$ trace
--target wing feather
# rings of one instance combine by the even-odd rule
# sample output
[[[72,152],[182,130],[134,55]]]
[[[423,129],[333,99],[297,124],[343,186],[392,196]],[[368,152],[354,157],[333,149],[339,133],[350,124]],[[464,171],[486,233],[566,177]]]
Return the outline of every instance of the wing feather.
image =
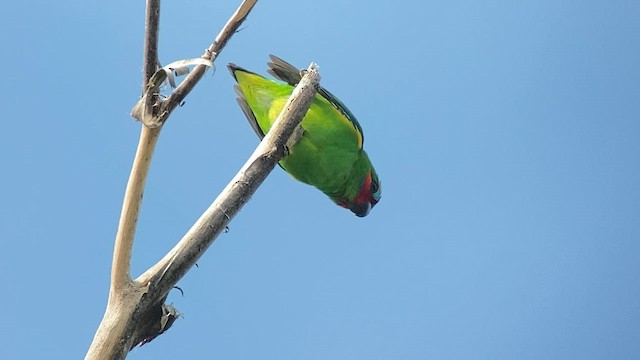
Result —
[[[234,89],[238,97],[236,100],[251,126],[260,139],[263,139],[265,135],[258,123],[257,119],[255,115],[251,109],[241,88],[237,83],[234,87]],[[254,74],[254,73],[236,65],[229,63],[228,68],[236,81],[237,79],[234,71],[241,71]]]
[[[298,69],[289,63],[274,55],[270,55],[270,62],[268,62],[269,68],[267,72],[276,78],[285,82],[292,86],[296,86],[301,79],[303,70]],[[352,125],[359,136],[359,146],[361,149],[364,139],[363,130],[355,116],[350,111],[341,101],[327,90],[320,85],[318,88],[318,93],[336,108]]]

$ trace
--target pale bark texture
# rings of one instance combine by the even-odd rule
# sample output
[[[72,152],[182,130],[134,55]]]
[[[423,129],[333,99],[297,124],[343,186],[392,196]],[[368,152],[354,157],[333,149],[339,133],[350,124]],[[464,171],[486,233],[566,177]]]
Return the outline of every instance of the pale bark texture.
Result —
[[[291,96],[269,132],[234,178],[169,253],[135,280],[130,277],[130,264],[132,248],[141,201],[152,156],[162,127],[170,115],[203,76],[207,67],[199,64],[168,97],[163,99],[157,95],[157,85],[149,81],[155,74],[159,74],[157,57],[160,4],[159,0],[147,0],[144,64],[143,96],[137,107],[136,115],[142,121],[140,139],[125,192],[122,211],[115,240],[110,291],[106,310],[85,359],[124,359],[130,350],[137,345],[147,343],[168,329],[179,316],[179,312],[171,306],[164,303],[169,292],[203,254],[248,200],[279,161],[286,156],[287,148],[299,140],[299,124],[314,98],[319,81],[317,66],[312,63]],[[213,62],[254,6],[258,0],[244,0],[202,57]]]

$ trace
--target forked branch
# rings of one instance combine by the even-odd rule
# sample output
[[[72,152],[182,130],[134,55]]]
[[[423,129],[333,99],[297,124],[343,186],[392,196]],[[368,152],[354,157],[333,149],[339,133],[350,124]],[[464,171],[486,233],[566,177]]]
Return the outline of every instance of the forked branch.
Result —
[[[152,293],[158,297],[149,296],[150,284],[146,282],[132,281],[130,275],[131,252],[145,183],[153,152],[163,124],[171,113],[182,101],[204,74],[206,66],[197,66],[193,71],[168,99],[161,100],[156,91],[149,92],[149,80],[156,71],[158,60],[158,35],[160,4],[159,0],[147,0],[144,60],[143,95],[143,111],[157,119],[158,126],[154,128],[142,125],[140,139],[125,194],[115,242],[109,298],[106,311],[85,359],[124,359],[131,347],[143,341],[148,341],[167,329],[173,321],[167,321],[167,316],[175,318],[175,313],[167,313],[167,306],[163,305],[168,289],[162,296],[157,290]],[[203,56],[207,60],[214,60],[251,11],[257,0],[244,0]]]
[[[268,133],[242,168],[200,218],[184,236],[180,242],[160,261],[137,279],[138,283],[151,284],[148,295],[152,297],[160,296],[167,293],[177,282],[195,263],[227,225],[256,190],[279,161],[286,155],[287,145],[296,144],[302,132],[296,130],[314,98],[320,78],[316,64],[312,63],[300,82],[295,89]],[[297,137],[290,141],[292,136]]]

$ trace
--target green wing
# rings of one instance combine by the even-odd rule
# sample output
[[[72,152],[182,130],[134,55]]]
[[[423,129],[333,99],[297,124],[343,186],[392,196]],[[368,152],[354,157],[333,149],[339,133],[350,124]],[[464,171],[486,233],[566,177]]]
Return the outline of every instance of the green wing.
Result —
[[[278,57],[274,55],[270,55],[271,62],[268,63],[269,68],[267,72],[276,78],[286,82],[287,83],[292,86],[296,86],[302,78],[301,70],[297,69],[292,65]],[[362,129],[356,118],[341,101],[327,90],[320,85],[318,88],[318,93],[336,108],[351,124],[355,129],[359,135],[360,141],[359,147],[362,148],[364,137]]]
[[[248,103],[244,93],[243,93],[239,84],[234,85],[234,90],[238,96],[236,100],[249,122],[251,126],[255,132],[262,141],[265,135],[263,131],[260,127],[255,115],[251,109]],[[237,82],[238,80],[236,76],[235,71],[240,71],[260,76],[260,75],[245,69],[232,63],[228,63],[228,67],[232,75]]]
[[[318,93],[302,121],[304,134],[300,140],[291,150],[288,156],[280,162],[281,167],[293,177],[318,188],[340,206],[346,207],[359,216],[363,216],[379,200],[379,180],[363,147],[362,129],[355,117],[344,104],[324,88],[318,87]],[[233,64],[227,65],[237,83],[235,89],[238,95],[237,101],[253,129],[259,137],[263,138],[294,89],[302,77],[300,71],[283,60],[271,55],[268,72],[285,83],[271,80]],[[370,183],[365,182],[370,178]]]

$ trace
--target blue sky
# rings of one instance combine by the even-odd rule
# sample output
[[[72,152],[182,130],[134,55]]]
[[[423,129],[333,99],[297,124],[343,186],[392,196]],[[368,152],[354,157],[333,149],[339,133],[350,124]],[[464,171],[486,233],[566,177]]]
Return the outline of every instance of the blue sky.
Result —
[[[209,73],[165,126],[152,164],[134,248],[133,274],[139,274],[169,250],[238,170],[258,142],[236,104],[227,61],[264,74],[270,52],[304,68],[313,60],[320,65],[321,83],[347,104],[365,129],[365,144],[383,183],[383,199],[368,217],[361,219],[331,203],[320,191],[295,181],[277,168],[214,245],[179,284],[185,294],[173,293],[169,299],[184,315],[167,334],[130,354],[129,359],[210,358],[245,359],[637,359],[640,355],[640,137],[640,3],[636,1],[413,1],[380,3],[334,0],[318,2],[260,2],[217,61],[217,71]],[[41,3],[9,2],[0,29],[4,35],[1,142],[0,233],[4,255],[0,265],[3,317],[0,359],[66,359],[83,357],[106,306],[111,253],[122,197],[141,126],[127,115],[140,94],[144,4],[140,1],[84,2],[62,1]],[[238,4],[234,1],[163,2],[159,53],[163,63],[200,55]]]

